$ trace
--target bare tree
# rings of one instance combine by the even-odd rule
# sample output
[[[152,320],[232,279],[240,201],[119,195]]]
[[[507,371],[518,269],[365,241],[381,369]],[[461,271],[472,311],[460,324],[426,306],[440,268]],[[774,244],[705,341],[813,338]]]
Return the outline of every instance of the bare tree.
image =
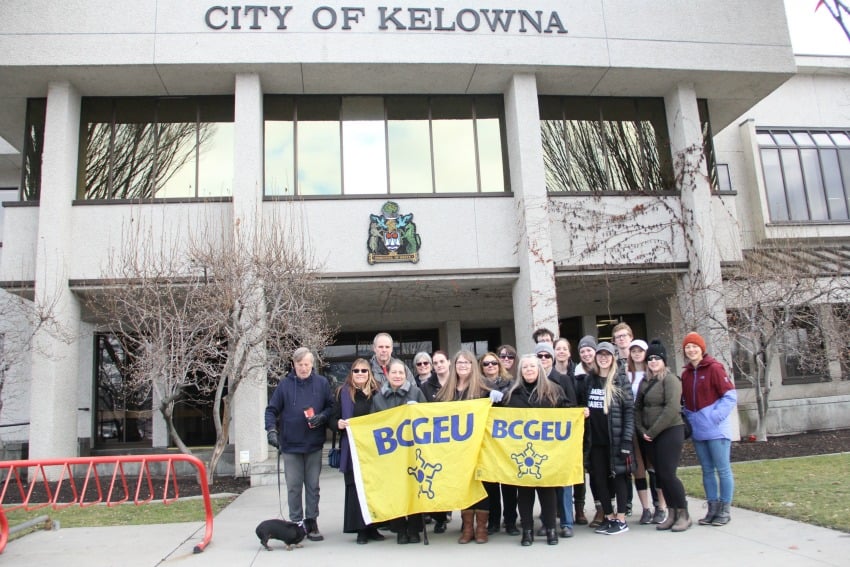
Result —
[[[39,303],[0,289],[0,415],[1,417],[8,394],[7,386],[10,386],[14,367],[22,363],[36,347],[35,335],[40,332],[47,332],[53,337],[66,343],[72,342],[75,336],[60,324],[55,315],[56,307],[56,298]]]
[[[130,378],[124,385],[135,393],[153,388],[172,440],[184,452],[190,452],[176,431],[172,418],[174,406],[192,392],[213,400],[211,410],[216,433],[216,442],[207,470],[212,483],[217,464],[228,443],[234,398],[242,381],[251,380],[265,388],[267,375],[280,376],[295,347],[307,346],[318,352],[330,342],[333,331],[326,321],[326,303],[316,264],[303,242],[303,227],[296,221],[286,222],[276,219],[249,229],[213,229],[210,223],[196,225],[185,242],[167,244],[167,239],[133,228],[102,276],[118,285],[110,286],[89,303],[102,322],[124,342],[131,353]]]
[[[727,270],[722,290],[728,311],[725,321],[714,320],[728,333],[732,345],[733,373],[750,383],[754,389],[757,414],[754,434],[759,442],[767,439],[767,417],[775,376],[770,372],[784,364],[787,371],[801,375],[828,378],[830,363],[836,358],[828,356],[829,351],[843,354],[846,338],[842,325],[831,318],[841,318],[841,312],[832,307],[845,301],[846,271],[840,263],[830,262],[828,248],[812,246],[802,247],[798,241],[772,241],[769,245],[746,251],[742,262]]]
[[[274,219],[247,230],[237,227],[234,238],[221,246],[210,246],[210,239],[193,240],[189,250],[194,261],[210,270],[209,299],[220,303],[220,334],[222,339],[209,354],[208,360],[222,362],[217,378],[213,412],[213,418],[216,430],[216,441],[209,467],[212,474],[227,444],[234,398],[243,380],[261,380],[265,385],[267,375],[276,381],[284,373],[293,351],[300,346],[306,346],[319,353],[331,340],[334,330],[327,322],[325,293],[318,279],[317,265],[305,244],[303,226],[292,218],[284,222]]]
[[[110,396],[118,401],[133,397],[146,397],[151,393],[167,425],[170,438],[183,453],[191,453],[173,425],[174,406],[192,392],[202,397],[212,392],[215,382],[204,373],[209,344],[218,340],[218,320],[208,309],[205,273],[194,265],[177,244],[166,239],[159,239],[135,223],[126,232],[121,246],[110,258],[102,274],[104,279],[114,283],[87,301],[90,308],[118,339],[127,358],[120,381],[101,380],[101,384],[117,390]]]

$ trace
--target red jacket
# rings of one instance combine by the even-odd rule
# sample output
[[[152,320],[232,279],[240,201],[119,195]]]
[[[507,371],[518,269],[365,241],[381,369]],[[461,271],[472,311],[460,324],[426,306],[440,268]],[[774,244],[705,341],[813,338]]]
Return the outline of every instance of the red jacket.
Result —
[[[723,397],[726,392],[735,388],[724,367],[719,361],[706,354],[695,369],[692,364],[687,363],[682,372],[682,386],[684,407],[692,412],[696,412],[715,403],[719,399]]]

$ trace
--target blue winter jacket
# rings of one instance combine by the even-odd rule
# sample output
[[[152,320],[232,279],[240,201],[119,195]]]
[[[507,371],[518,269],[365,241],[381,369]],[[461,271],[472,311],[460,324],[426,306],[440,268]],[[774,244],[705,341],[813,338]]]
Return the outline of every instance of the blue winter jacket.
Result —
[[[316,415],[323,414],[328,421],[333,408],[333,400],[328,380],[314,371],[305,379],[298,378],[293,370],[279,382],[265,411],[265,429],[268,431],[277,429],[281,453],[310,453],[321,449],[326,439],[325,425],[315,428],[309,428],[304,412],[306,408],[311,407]]]

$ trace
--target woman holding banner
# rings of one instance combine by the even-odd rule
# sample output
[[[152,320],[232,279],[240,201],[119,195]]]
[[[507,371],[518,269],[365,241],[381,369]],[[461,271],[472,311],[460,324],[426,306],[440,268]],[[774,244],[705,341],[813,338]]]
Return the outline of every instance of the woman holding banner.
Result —
[[[371,540],[380,541],[386,538],[372,525],[366,525],[363,519],[355,484],[348,437],[345,433],[350,418],[366,415],[371,412],[372,396],[378,392],[378,384],[371,371],[370,364],[366,359],[360,358],[355,360],[344,383],[337,391],[331,421],[341,433],[340,446],[341,451],[340,470],[344,475],[345,489],[343,533],[357,533],[356,544],[366,544]]]
[[[597,347],[595,359],[597,370],[588,377],[588,391],[585,434],[589,441],[589,472],[593,481],[594,496],[599,499],[606,518],[595,531],[600,534],[614,535],[626,532],[629,528],[625,520],[627,493],[627,475],[630,469],[632,441],[634,428],[634,412],[632,390],[624,372],[620,372],[615,359],[616,349],[610,342],[600,342]],[[613,484],[617,505],[616,515],[613,510],[608,484],[608,477],[613,477]]]
[[[491,391],[496,390],[505,393],[512,384],[513,378],[498,357],[494,352],[488,352],[481,356],[479,364],[484,383]],[[503,493],[501,483],[483,482],[484,486],[488,494],[489,508],[488,534],[493,534],[499,532],[502,513],[502,503]],[[516,519],[516,498],[511,496],[511,491],[506,491],[507,500],[505,508],[505,521],[506,529],[513,523],[515,535],[519,532],[515,529]],[[511,517],[511,507],[513,507],[513,517]]]
[[[387,382],[382,385],[379,391],[372,398],[371,412],[373,413],[412,403],[423,403],[427,401],[421,390],[406,378],[406,366],[403,361],[396,359],[390,359],[388,366]],[[421,539],[419,534],[423,529],[423,514],[413,514],[394,519],[390,523],[391,528],[397,533],[397,544],[419,543]]]
[[[490,396],[490,391],[485,384],[479,369],[476,357],[471,351],[461,350],[454,357],[448,379],[436,396],[436,402],[471,400]],[[489,503],[486,497],[467,509],[461,511],[462,521],[462,531],[457,543],[465,544],[474,539],[477,543],[486,543],[488,538]],[[497,390],[492,390],[496,395],[501,393]]]
[[[555,382],[546,378],[546,372],[536,354],[527,354],[520,358],[517,375],[503,402],[504,407],[525,408],[552,408],[565,407],[566,397],[562,388]],[[548,545],[558,545],[558,536],[556,530],[556,487],[518,487],[518,500],[522,531],[521,546],[531,546],[534,539],[534,518],[533,514],[535,491],[540,501],[542,518]]]

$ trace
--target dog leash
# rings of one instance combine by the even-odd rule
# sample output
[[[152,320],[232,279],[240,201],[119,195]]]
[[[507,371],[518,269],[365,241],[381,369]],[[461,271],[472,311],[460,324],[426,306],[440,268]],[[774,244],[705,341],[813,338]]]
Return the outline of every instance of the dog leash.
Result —
[[[282,508],[282,492],[280,479],[281,473],[281,452],[278,448],[277,455],[277,481],[278,489],[279,511],[279,515],[281,519],[285,519],[283,515]]]

